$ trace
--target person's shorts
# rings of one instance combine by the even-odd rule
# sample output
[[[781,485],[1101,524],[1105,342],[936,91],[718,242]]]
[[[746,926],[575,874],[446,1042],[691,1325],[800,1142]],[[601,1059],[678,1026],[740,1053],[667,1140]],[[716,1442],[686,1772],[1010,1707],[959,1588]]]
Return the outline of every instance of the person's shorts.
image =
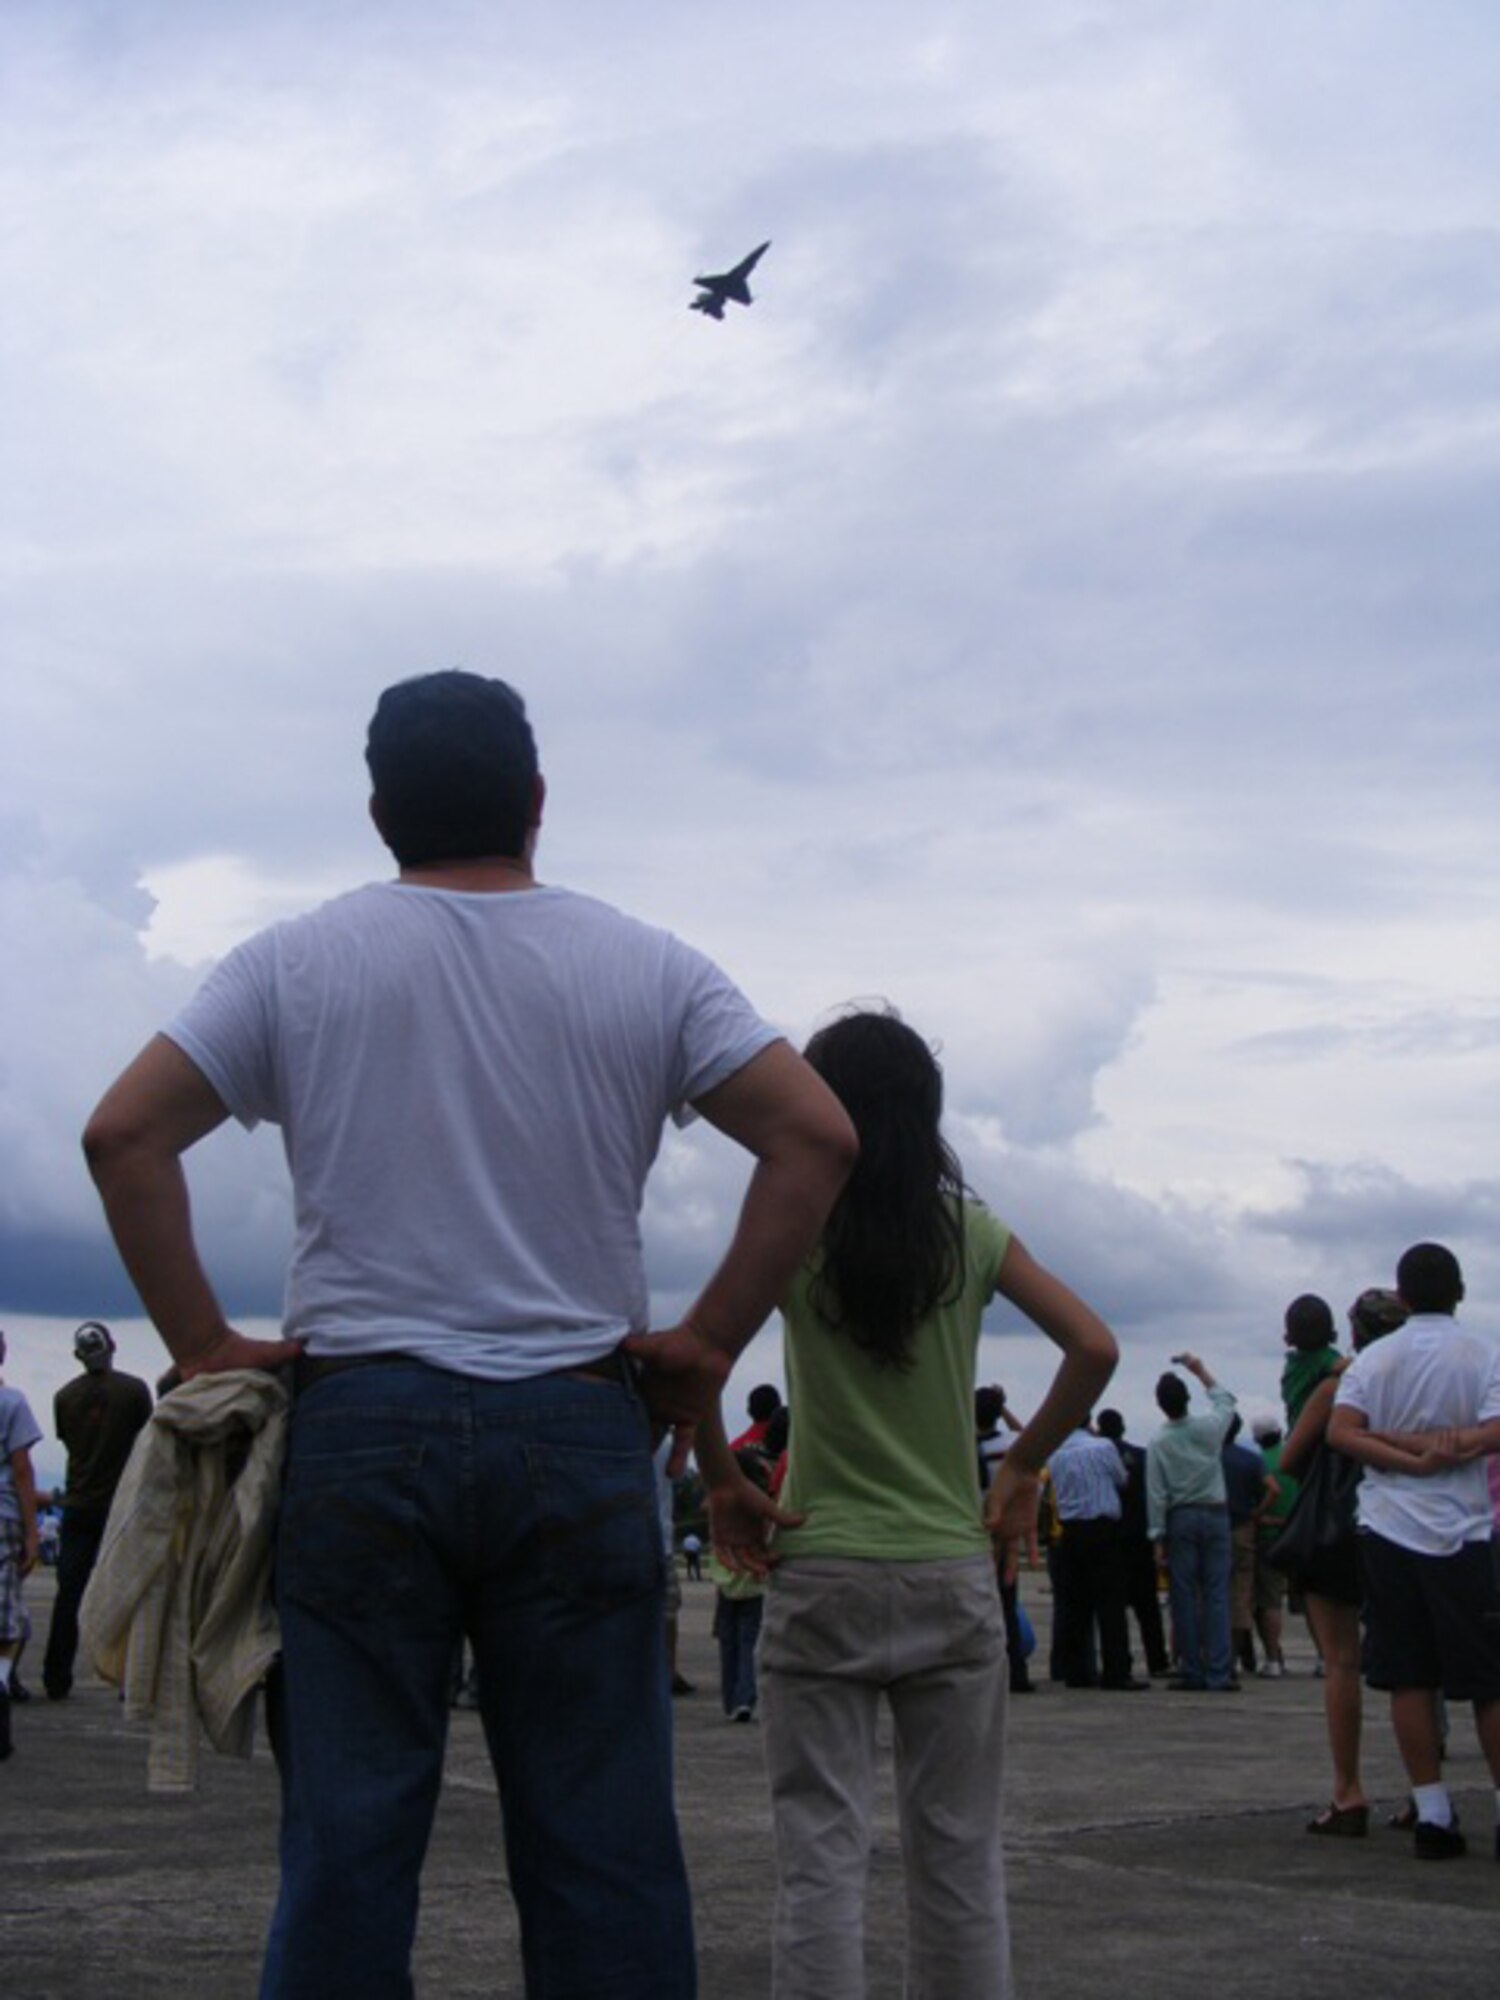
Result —
[[[22,1603],[22,1579],[21,1568],[25,1546],[24,1531],[20,1520],[0,1519],[0,1643],[17,1643],[26,1636],[25,1612]]]
[[[1254,1608],[1257,1613],[1275,1612],[1284,1609],[1287,1593],[1287,1579],[1283,1572],[1273,1567],[1266,1559],[1267,1541],[1257,1546],[1254,1581]]]
[[[1490,1541],[1466,1543],[1450,1557],[1417,1554],[1366,1530],[1357,1537],[1367,1614],[1362,1663],[1367,1684],[1379,1689],[1440,1688],[1449,1699],[1485,1701],[1500,1698],[1500,1591]]]

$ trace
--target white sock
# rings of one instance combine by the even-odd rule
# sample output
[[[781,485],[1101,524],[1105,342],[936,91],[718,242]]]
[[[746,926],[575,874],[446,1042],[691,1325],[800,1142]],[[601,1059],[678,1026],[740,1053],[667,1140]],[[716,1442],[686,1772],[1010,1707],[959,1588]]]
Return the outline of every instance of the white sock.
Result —
[[[1412,1787],[1412,1794],[1420,1821],[1443,1827],[1451,1826],[1453,1817],[1451,1799],[1446,1785],[1440,1782],[1435,1784]]]

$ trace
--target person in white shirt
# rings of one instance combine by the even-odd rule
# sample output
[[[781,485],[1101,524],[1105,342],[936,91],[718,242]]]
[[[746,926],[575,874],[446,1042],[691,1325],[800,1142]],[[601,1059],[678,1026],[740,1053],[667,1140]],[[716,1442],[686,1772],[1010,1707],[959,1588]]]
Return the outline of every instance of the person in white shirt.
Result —
[[[183,1376],[297,1364],[275,1563],[284,1662],[271,1717],[283,1788],[281,1892],[262,1979],[265,2000],[408,1994],[421,1865],[442,1781],[451,1661],[461,1635],[473,1643],[485,1732],[499,1785],[528,1995],[690,2000],[696,1989],[688,1890],[673,1809],[662,1546],[657,1522],[651,1430],[674,1429],[676,1471],[733,1364],[816,1240],[858,1148],[835,1097],[714,964],[670,935],[533,875],[545,793],[524,702],[506,683],[454,670],[387,688],[368,730],[371,814],[400,871],[242,944],[114,1084],[90,1120],[84,1147],[125,1266]],[[230,1117],[279,1125],[291,1171],[296,1229],[281,1341],[256,1342],[231,1326],[198,1257],[180,1156]],[[757,1161],[726,1257],[680,1325],[652,1334],[639,1219],[644,1184],[667,1120],[694,1107]]]
[[[1485,1457],[1500,1450],[1500,1347],[1456,1325],[1454,1315],[1465,1293],[1459,1262],[1445,1246],[1423,1242],[1406,1251],[1397,1267],[1397,1292],[1411,1314],[1404,1326],[1361,1353],[1342,1375],[1327,1433],[1329,1443],[1360,1461],[1359,1542],[1366,1614],[1365,1677],[1368,1686],[1389,1690],[1393,1726],[1416,1806],[1415,1853],[1422,1859],[1452,1859],[1466,1850],[1441,1773],[1441,1747],[1432,1693],[1472,1702],[1478,1736],[1496,1787],[1495,1857],[1500,1861],[1500,1589],[1496,1577]]]

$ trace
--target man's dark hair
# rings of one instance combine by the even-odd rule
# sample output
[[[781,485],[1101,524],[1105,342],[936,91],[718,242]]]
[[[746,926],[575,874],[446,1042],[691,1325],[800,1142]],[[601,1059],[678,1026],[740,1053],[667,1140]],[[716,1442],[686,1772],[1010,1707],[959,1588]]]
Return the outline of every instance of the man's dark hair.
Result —
[[[533,822],[538,765],[535,741],[521,697],[505,682],[454,669],[413,678],[384,690],[369,728],[366,753],[382,834],[400,865],[410,867],[461,859],[521,856]]]
[[[1294,1299],[1286,1309],[1284,1320],[1286,1344],[1299,1352],[1313,1352],[1336,1343],[1337,1334],[1332,1310],[1324,1299],[1316,1295],[1306,1294]]]
[[[983,1386],[975,1390],[975,1421],[977,1429],[984,1432],[993,1431],[998,1424],[1004,1409],[1004,1395],[997,1387]]]
[[[1398,1263],[1396,1275],[1397,1292],[1413,1313],[1452,1315],[1464,1295],[1464,1284],[1458,1260],[1447,1247],[1434,1243],[1420,1243],[1407,1250]]]
[[[751,1390],[747,1402],[747,1410],[752,1420],[757,1423],[766,1423],[782,1405],[782,1396],[774,1384],[762,1384]]]
[[[1104,1408],[1097,1413],[1096,1426],[1100,1435],[1118,1444],[1125,1438],[1125,1424],[1122,1414],[1113,1408]]]
[[[1175,1420],[1185,1415],[1189,1406],[1189,1390],[1179,1376],[1169,1371],[1160,1376],[1156,1385],[1155,1395],[1158,1406],[1167,1418]]]

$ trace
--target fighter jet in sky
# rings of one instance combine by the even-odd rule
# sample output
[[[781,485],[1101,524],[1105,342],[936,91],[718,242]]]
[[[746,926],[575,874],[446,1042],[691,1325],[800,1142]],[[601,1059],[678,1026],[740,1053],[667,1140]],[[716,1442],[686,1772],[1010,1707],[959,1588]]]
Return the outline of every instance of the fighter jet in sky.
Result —
[[[726,304],[731,301],[747,307],[753,302],[747,279],[770,244],[768,239],[727,273],[695,277],[694,282],[704,294],[690,301],[690,308],[722,322]]]

